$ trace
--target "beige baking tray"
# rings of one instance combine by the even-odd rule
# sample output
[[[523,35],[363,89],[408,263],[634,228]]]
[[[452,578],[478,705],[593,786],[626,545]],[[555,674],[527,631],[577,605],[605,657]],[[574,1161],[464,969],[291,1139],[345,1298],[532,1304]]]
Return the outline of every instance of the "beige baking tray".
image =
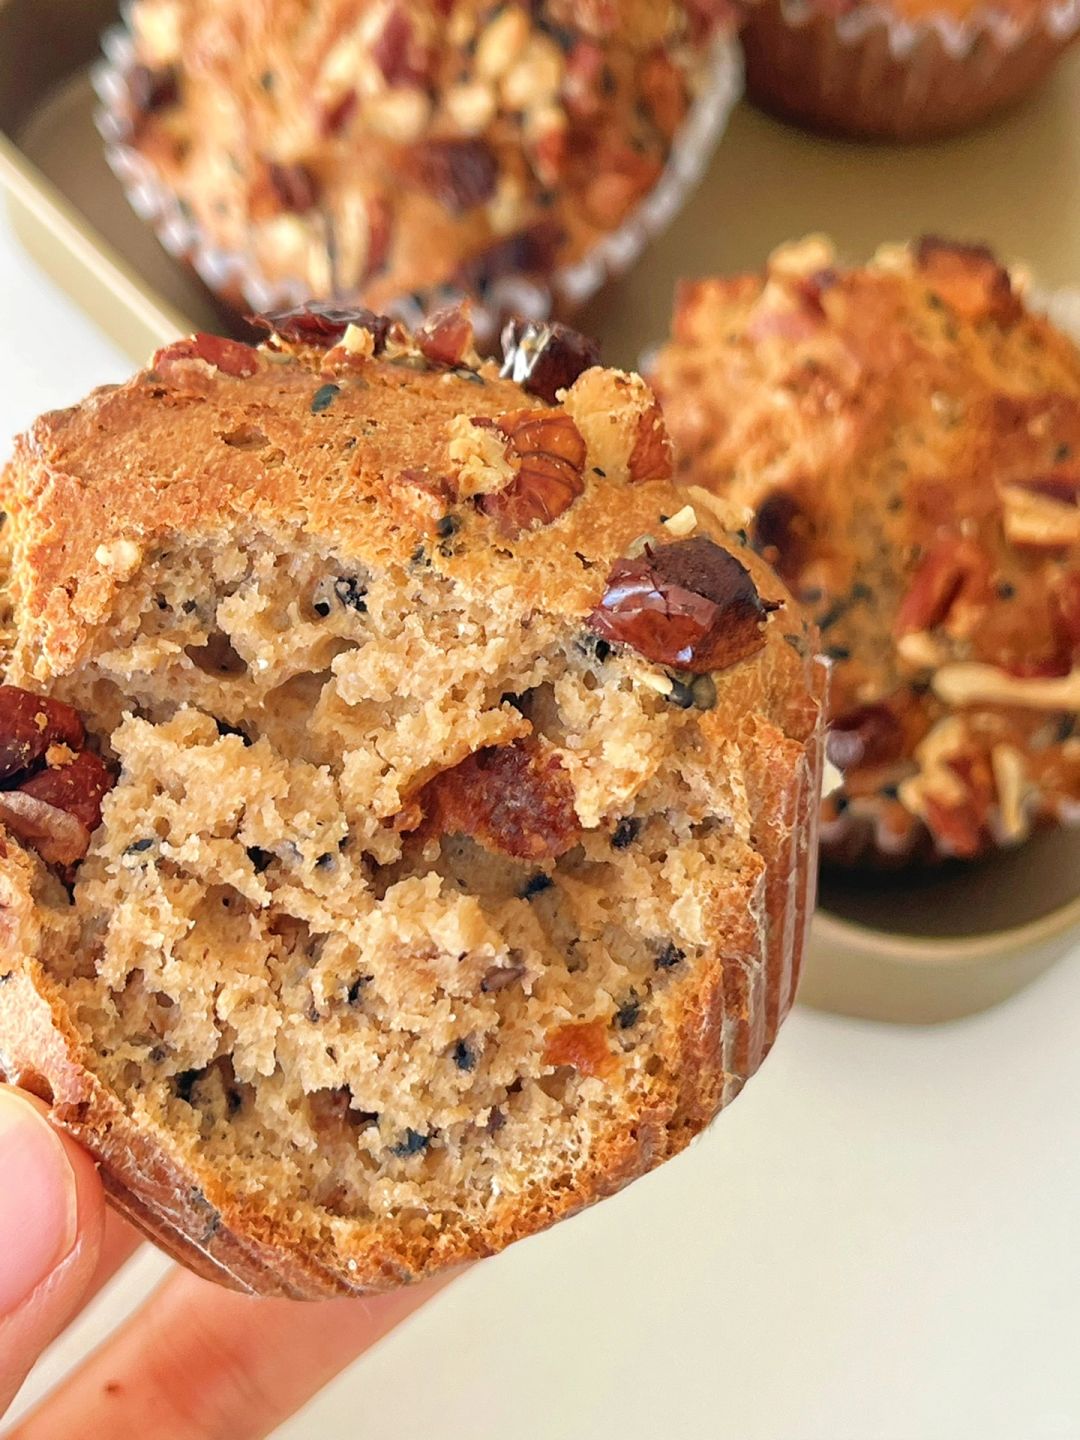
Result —
[[[607,359],[629,365],[666,330],[676,276],[757,266],[772,245],[809,230],[829,230],[848,253],[865,256],[882,240],[932,231],[990,239],[1006,259],[1025,257],[1047,287],[1080,282],[1080,54],[1076,51],[1037,97],[990,129],[918,150],[865,146],[808,137],[741,107],[724,137],[705,182],[673,226],[636,268],[592,303],[579,323],[602,338]],[[89,76],[102,30],[117,17],[114,5],[98,0],[0,0],[0,177],[17,231],[41,264],[136,362],[177,333],[220,325],[214,306],[200,284],[176,265],[132,212],[104,160],[92,120],[94,98]],[[1080,942],[1080,832],[1041,835],[1025,847],[976,867],[864,887],[825,878],[801,996],[808,1003],[849,1014],[921,1022],[953,1018],[995,1004]]]

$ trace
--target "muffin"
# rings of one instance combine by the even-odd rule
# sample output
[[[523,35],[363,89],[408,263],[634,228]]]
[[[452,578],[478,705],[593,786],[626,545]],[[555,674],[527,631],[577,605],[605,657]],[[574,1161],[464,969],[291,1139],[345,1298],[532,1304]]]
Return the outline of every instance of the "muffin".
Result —
[[[583,301],[614,267],[627,266],[698,175],[736,93],[738,68],[723,5],[636,0],[504,4],[483,0],[256,0],[137,0],[130,15],[134,43],[112,41],[115,68],[104,84],[110,156],[138,209],[153,220],[167,246],[192,262],[210,287],[239,311],[312,299],[395,309],[413,320],[453,292],[470,292],[502,310],[538,316]]]
[[[678,454],[680,477],[749,508],[749,536],[816,618],[832,667],[828,753],[841,783],[825,801],[823,847],[832,861],[903,864],[923,858],[970,857],[1023,840],[1034,826],[1080,820],[1080,351],[1044,318],[1026,308],[1017,284],[986,248],[932,238],[882,251],[865,269],[837,270],[830,246],[815,238],[774,253],[764,273],[687,283],[679,291],[672,339],[659,355],[655,378]]]
[[[783,118],[819,131],[883,140],[920,141],[963,130],[1022,97],[1043,78],[1080,29],[1080,3],[1051,4],[1046,0],[1007,0],[993,6],[969,0],[753,0],[744,36],[748,92],[757,103]]]
[[[261,350],[203,334],[169,345],[133,380],[38,421],[3,477],[9,643],[0,702],[0,1065],[8,1078],[51,1100],[54,1118],[97,1157],[116,1206],[203,1275],[258,1293],[309,1297],[387,1288],[498,1249],[610,1193],[684,1148],[760,1064],[793,997],[809,901],[822,752],[814,636],[769,567],[725,528],[717,501],[690,507],[670,482],[668,442],[652,396],[640,378],[592,366],[592,347],[564,331],[518,331],[504,377],[476,358],[461,314],[443,315],[415,337],[375,315],[280,315]]]

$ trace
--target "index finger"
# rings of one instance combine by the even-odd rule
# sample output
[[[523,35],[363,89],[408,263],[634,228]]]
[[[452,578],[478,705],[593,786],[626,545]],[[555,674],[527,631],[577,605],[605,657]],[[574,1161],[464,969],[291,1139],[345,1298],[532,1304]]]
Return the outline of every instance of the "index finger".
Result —
[[[442,1278],[382,1296],[315,1303],[259,1299],[234,1293],[186,1272],[176,1272],[114,1336],[16,1428],[7,1440],[69,1440],[76,1435],[105,1435],[114,1440],[222,1440],[262,1440],[346,1366],[430,1298],[447,1280]]]

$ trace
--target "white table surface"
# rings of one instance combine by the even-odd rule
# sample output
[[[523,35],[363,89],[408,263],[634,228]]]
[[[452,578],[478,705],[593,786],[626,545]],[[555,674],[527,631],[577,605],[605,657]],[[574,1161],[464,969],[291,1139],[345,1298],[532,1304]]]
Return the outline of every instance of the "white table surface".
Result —
[[[1080,946],[1067,961],[998,1010],[945,1028],[901,1029],[795,1011],[762,1073],[708,1135],[677,1160],[589,1213],[476,1268],[384,1343],[279,1433],[284,1440],[656,1440],[660,1436],[747,1440],[1080,1440]],[[128,371],[127,363],[23,255],[0,218],[0,436]],[[44,1360],[23,1401],[40,1392],[142,1295],[161,1269],[160,1259],[148,1251]]]

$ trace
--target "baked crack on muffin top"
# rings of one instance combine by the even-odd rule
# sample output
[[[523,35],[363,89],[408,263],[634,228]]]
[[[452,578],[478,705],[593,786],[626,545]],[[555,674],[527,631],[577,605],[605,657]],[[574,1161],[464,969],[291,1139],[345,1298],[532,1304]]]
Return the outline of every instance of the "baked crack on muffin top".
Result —
[[[726,528],[723,505],[673,488],[669,442],[653,395],[638,377],[597,367],[593,346],[559,327],[510,326],[505,374],[477,358],[461,311],[439,313],[415,336],[371,313],[320,309],[273,316],[261,349],[203,334],[167,345],[135,379],[40,420],[19,445],[3,480],[7,665],[0,697],[0,982],[0,1070],[52,1099],[54,1115],[99,1157],[116,1203],[191,1266],[250,1291],[311,1296],[390,1286],[502,1246],[613,1190],[683,1148],[759,1065],[793,996],[809,899],[821,750],[815,637],[768,566]]]
[[[678,476],[752,509],[751,539],[816,618],[832,669],[829,753],[843,780],[825,801],[822,848],[831,861],[903,864],[926,858],[971,857],[1021,841],[1036,826],[1080,819],[1080,350],[1046,319],[1025,307],[1022,285],[985,248],[932,238],[883,249],[866,268],[838,269],[829,243],[815,237],[776,252],[763,273],[685,283],[680,290],[671,340],[658,358],[654,377],[677,450]]]

